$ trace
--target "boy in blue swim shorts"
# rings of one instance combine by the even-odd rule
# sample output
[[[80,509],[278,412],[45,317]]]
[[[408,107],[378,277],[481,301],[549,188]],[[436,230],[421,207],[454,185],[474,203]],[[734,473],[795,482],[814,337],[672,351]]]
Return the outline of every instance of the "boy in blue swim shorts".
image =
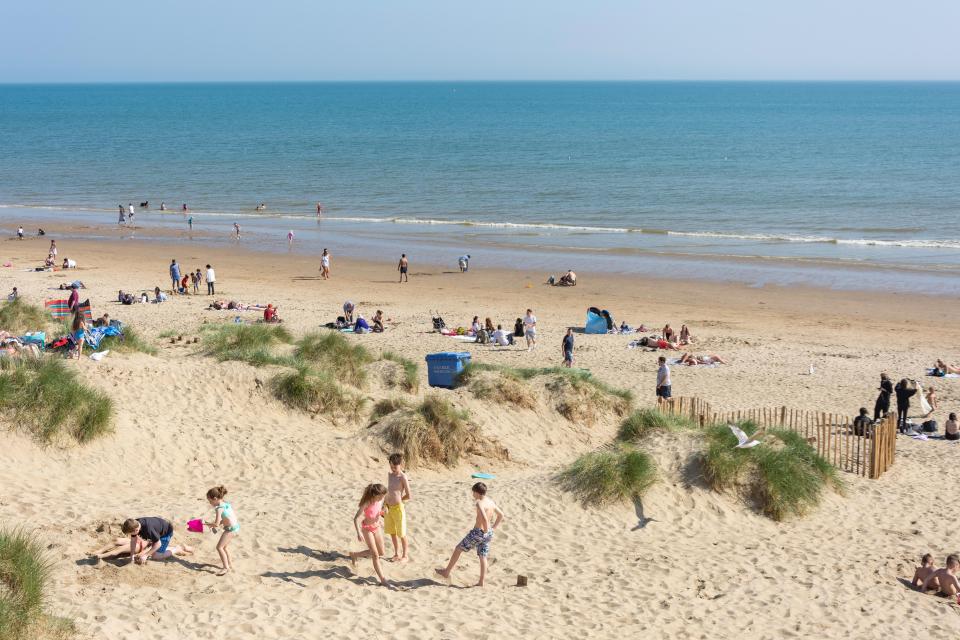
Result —
[[[454,549],[447,566],[442,569],[436,569],[437,574],[449,579],[454,568],[462,553],[476,549],[480,564],[480,576],[477,586],[483,586],[486,575],[490,544],[493,538],[495,529],[504,521],[504,513],[487,494],[487,487],[485,483],[479,482],[472,486],[472,492],[475,503],[476,519],[473,527]]]
[[[192,554],[192,549],[184,544],[182,547],[170,546],[174,531],[173,526],[168,520],[158,517],[143,517],[136,519],[128,519],[123,522],[121,529],[123,533],[130,536],[130,561],[139,564],[144,564],[150,559],[164,559],[177,555]]]

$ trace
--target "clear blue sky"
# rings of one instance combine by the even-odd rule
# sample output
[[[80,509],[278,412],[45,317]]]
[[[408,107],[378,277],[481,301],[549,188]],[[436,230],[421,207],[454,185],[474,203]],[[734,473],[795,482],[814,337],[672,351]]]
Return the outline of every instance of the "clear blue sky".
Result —
[[[668,79],[960,79],[960,0],[535,0],[341,0],[337,2],[322,0],[8,0],[0,13],[4,26],[0,47],[0,82],[219,80]]]

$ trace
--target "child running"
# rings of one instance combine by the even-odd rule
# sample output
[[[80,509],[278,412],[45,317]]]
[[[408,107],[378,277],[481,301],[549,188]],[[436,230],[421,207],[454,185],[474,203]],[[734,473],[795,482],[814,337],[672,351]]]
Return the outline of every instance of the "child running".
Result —
[[[386,504],[387,512],[384,521],[384,533],[391,536],[394,552],[391,562],[408,562],[408,543],[406,535],[406,527],[405,502],[411,499],[411,493],[408,479],[403,470],[403,459],[401,453],[394,453],[389,456],[390,471],[388,477]]]
[[[388,489],[381,484],[369,484],[365,489],[361,498],[358,509],[354,517],[354,524],[358,541],[365,542],[367,546],[366,550],[359,552],[350,552],[351,564],[355,567],[358,558],[370,557],[381,585],[387,585],[380,563],[381,556],[385,554],[381,525],[381,519],[384,514],[383,505]]]
[[[911,583],[914,587],[919,589],[930,575],[934,573],[936,570],[933,563],[933,556],[927,553],[922,556],[921,562],[921,566],[917,567]]]
[[[178,555],[188,555],[194,552],[187,544],[180,547],[170,545],[174,532],[172,524],[168,520],[158,517],[142,517],[135,519],[128,519],[123,522],[121,529],[124,534],[129,536],[128,545],[126,551],[130,556],[130,563],[144,564],[150,559],[165,559]],[[97,557],[102,558],[122,554],[103,550]]]
[[[239,534],[240,524],[231,504],[225,500],[227,489],[223,485],[209,489],[206,495],[208,502],[216,509],[213,521],[204,524],[212,528],[214,534],[218,533],[216,528],[224,528],[216,547],[224,568],[216,575],[223,576],[232,571],[232,561],[229,554],[228,545],[232,538]]]
[[[476,518],[474,526],[455,548],[446,568],[435,570],[437,574],[449,579],[454,568],[462,552],[469,551],[476,548],[480,564],[480,574],[477,586],[483,587],[487,568],[487,560],[489,553],[489,546],[495,530],[504,520],[504,513],[487,494],[487,485],[482,482],[478,482],[472,486],[472,494],[475,501]]]

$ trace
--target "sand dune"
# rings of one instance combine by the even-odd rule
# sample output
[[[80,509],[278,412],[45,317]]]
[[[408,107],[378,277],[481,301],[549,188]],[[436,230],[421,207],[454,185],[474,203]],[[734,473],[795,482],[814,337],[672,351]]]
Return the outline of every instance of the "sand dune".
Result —
[[[960,630],[956,606],[905,588],[919,554],[929,550],[939,558],[958,550],[950,491],[959,474],[932,482],[931,469],[955,468],[956,445],[900,439],[896,466],[879,481],[848,477],[847,496],[827,495],[821,507],[804,519],[775,524],[732,497],[710,493],[688,469],[697,445],[683,436],[658,439],[652,449],[664,476],[642,503],[586,510],[552,481],[560,467],[612,438],[618,418],[607,414],[592,425],[568,422],[542,397],[532,411],[476,398],[467,390],[441,391],[510,452],[510,461],[469,458],[456,468],[411,468],[414,498],[409,507],[412,563],[385,567],[393,589],[378,588],[369,561],[352,571],[345,552],[358,549],[350,522],[364,484],[386,479],[386,454],[363,420],[337,422],[289,410],[256,385],[271,375],[270,368],[215,362],[190,345],[154,337],[168,328],[194,338],[201,324],[257,314],[206,311],[206,295],[124,308],[111,302],[118,288],[140,290],[164,283],[170,256],[193,268],[213,261],[224,298],[278,304],[289,328],[298,335],[332,318],[347,297],[369,316],[379,307],[396,322],[386,334],[353,337],[373,350],[390,349],[419,362],[431,351],[469,349],[479,361],[525,366],[557,365],[564,328],[582,324],[584,308],[598,303],[633,324],[687,323],[701,340],[696,351],[720,353],[732,363],[724,368],[674,369],[674,393],[705,397],[721,410],[781,404],[849,413],[873,400],[878,372],[916,376],[960,336],[950,319],[954,302],[901,297],[887,301],[834,292],[775,290],[585,277],[576,289],[543,288],[540,275],[509,272],[454,274],[414,265],[409,286],[392,283],[391,266],[335,261],[334,281],[313,280],[317,266],[301,258],[134,243],[75,244],[71,249],[96,311],[107,311],[153,338],[159,355],[119,354],[77,364],[85,379],[113,396],[117,407],[114,434],[83,447],[42,447],[14,429],[0,431],[4,464],[0,465],[0,524],[24,524],[47,540],[56,563],[51,609],[76,619],[83,638],[287,638],[359,635],[372,638],[617,637],[639,633],[700,638],[824,638],[949,637]],[[161,514],[178,525],[177,538],[199,547],[187,561],[133,567],[86,563],[85,554],[117,534],[123,517]],[[494,542],[489,583],[483,590],[462,588],[477,580],[477,558],[466,553],[449,587],[433,573],[471,525],[470,474],[475,470],[494,472],[491,493],[508,517]],[[577,335],[577,362],[606,382],[635,391],[640,405],[652,405],[656,354],[626,349],[627,337]],[[509,324],[530,305],[540,317],[542,343],[534,352],[467,345],[430,333],[430,309],[439,309],[449,323],[467,325],[474,314]],[[187,519],[209,515],[203,493],[213,484],[226,484],[244,528],[232,547],[237,572],[218,579],[214,536],[184,533]],[[18,286],[27,298],[41,301],[64,276],[23,272],[15,268],[0,270],[0,287]],[[956,380],[939,380],[941,423],[960,398]],[[9,248],[18,268],[42,246],[26,241]],[[514,587],[518,573],[529,576],[529,587]],[[377,396],[389,393],[374,383],[365,392]],[[422,368],[420,397],[430,392]]]

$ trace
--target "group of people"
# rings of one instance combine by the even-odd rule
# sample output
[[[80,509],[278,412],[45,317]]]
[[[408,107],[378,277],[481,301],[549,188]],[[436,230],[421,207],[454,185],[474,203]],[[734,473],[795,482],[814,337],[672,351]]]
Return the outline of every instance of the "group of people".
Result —
[[[899,431],[906,433],[909,429],[908,414],[911,407],[911,399],[916,395],[921,392],[922,388],[917,381],[903,377],[895,386],[887,372],[882,372],[880,376],[878,395],[875,402],[872,421],[868,411],[865,407],[861,408],[858,418],[865,425],[873,423],[887,416],[891,408],[891,398],[895,396],[897,404],[897,425]],[[936,393],[936,388],[931,385],[921,397],[921,404],[924,411],[922,418],[926,419],[931,417],[939,408],[939,400]],[[957,428],[955,413],[951,413],[945,427],[945,438],[951,440],[960,439],[960,432]],[[924,430],[933,432],[937,430],[934,421],[928,421],[924,426]]]
[[[960,604],[960,582],[958,582],[957,573],[960,569],[960,557],[951,553],[946,558],[944,567],[940,568],[935,567],[932,555],[928,553],[923,555],[920,566],[916,568],[911,584],[915,588],[923,592],[935,591],[938,596],[944,597],[957,598]]]
[[[215,295],[216,273],[210,264],[206,264],[206,275],[202,275],[200,268],[197,268],[195,272],[182,273],[181,268],[176,259],[172,259],[169,269],[169,275],[171,279],[173,293],[183,295],[189,294],[191,285],[194,294],[198,294],[200,284],[205,279],[207,287],[207,295]]]
[[[390,536],[393,550],[390,562],[405,563],[410,561],[407,525],[406,503],[413,498],[410,483],[404,471],[403,455],[394,452],[388,457],[389,469],[386,484],[374,483],[367,485],[363,491],[353,521],[357,539],[365,548],[360,551],[349,551],[349,559],[355,568],[359,559],[370,558],[380,585],[389,586],[382,562],[387,557],[384,536]],[[194,549],[185,544],[172,545],[175,527],[169,520],[161,517],[128,518],[120,525],[124,536],[91,554],[97,561],[128,556],[127,564],[143,565],[152,560],[161,560],[194,553]],[[478,481],[471,488],[474,505],[474,525],[454,548],[447,564],[435,570],[436,574],[449,579],[462,553],[476,550],[480,565],[478,586],[483,586],[486,578],[490,548],[496,530],[504,521],[504,512],[488,495],[488,486]],[[234,570],[228,546],[240,533],[240,523],[235,508],[226,500],[227,490],[223,485],[208,489],[206,498],[213,511],[213,518],[201,523],[215,534],[221,533],[216,547],[222,566],[217,575],[223,576]]]
[[[366,318],[356,310],[354,303],[348,300],[343,305],[343,315],[338,317],[333,328],[342,329],[352,328],[353,332],[358,334],[371,333],[381,333],[385,330],[384,323],[388,320],[385,319],[383,311],[378,309],[375,313],[372,319],[368,322]]]

